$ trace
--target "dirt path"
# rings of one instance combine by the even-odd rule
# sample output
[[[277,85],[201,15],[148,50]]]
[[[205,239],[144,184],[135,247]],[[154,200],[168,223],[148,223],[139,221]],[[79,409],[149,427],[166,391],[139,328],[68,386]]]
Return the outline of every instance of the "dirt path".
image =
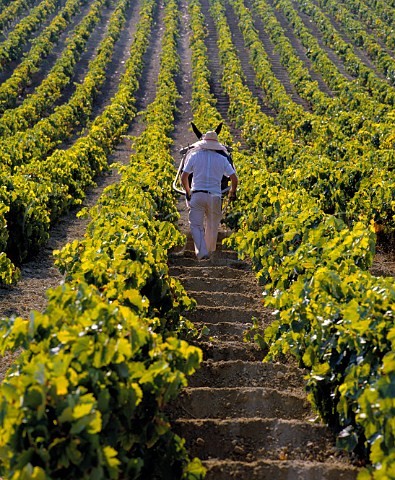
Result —
[[[269,324],[271,315],[262,305],[260,291],[254,276],[247,262],[238,261],[234,252],[222,250],[219,242],[217,254],[210,260],[198,262],[194,257],[191,239],[183,255],[174,255],[170,262],[170,271],[173,276],[178,277],[198,303],[198,309],[188,316],[199,327],[207,326],[210,330],[209,336],[198,343],[204,353],[204,363],[200,371],[192,377],[172,413],[176,430],[181,436],[185,437],[192,456],[197,456],[203,460],[208,470],[207,479],[219,480],[232,478],[252,480],[266,478],[271,474],[275,480],[289,478],[345,480],[356,478],[357,470],[334,446],[334,439],[327,427],[311,420],[314,416],[309,407],[304,388],[303,372],[290,363],[262,364],[263,352],[256,349],[255,345],[242,343],[243,332],[251,323],[252,315],[259,319],[263,326]]]
[[[187,316],[200,328],[207,326],[211,332],[198,343],[204,354],[203,368],[190,379],[190,383],[171,412],[176,429],[181,436],[185,437],[192,456],[201,457],[208,469],[208,479],[219,480],[233,478],[244,480],[262,479],[272,475],[275,480],[290,478],[347,480],[356,478],[357,470],[334,448],[334,438],[325,426],[310,421],[314,416],[309,406],[304,389],[303,372],[291,364],[262,364],[264,353],[252,344],[243,343],[243,331],[251,324],[252,316],[259,318],[262,326],[270,324],[272,313],[263,307],[260,290],[249,263],[238,261],[236,253],[222,249],[221,241],[228,232],[221,230],[216,255],[206,261],[197,261],[193,251],[184,200],[180,199],[179,206],[180,216],[179,227],[189,237],[185,249],[172,255],[169,262],[171,275],[178,278],[198,303],[197,310]],[[181,34],[180,52],[183,68],[180,85],[182,108],[178,117],[174,134],[174,153],[189,140],[188,125],[192,117],[189,107],[191,95],[189,80],[190,53],[184,28]],[[207,2],[203,3],[209,35],[207,40],[212,76],[212,90],[217,97],[220,112],[226,118],[226,99],[220,85],[218,55],[213,27],[207,9]]]

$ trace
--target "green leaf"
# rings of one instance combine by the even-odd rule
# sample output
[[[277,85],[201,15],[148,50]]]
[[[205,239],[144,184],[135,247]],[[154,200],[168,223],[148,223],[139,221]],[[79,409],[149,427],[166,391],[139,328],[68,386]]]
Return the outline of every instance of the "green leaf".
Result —
[[[45,395],[42,390],[38,387],[34,387],[29,388],[25,394],[24,399],[24,406],[28,407],[29,408],[36,409],[41,406],[42,406],[45,401]]]

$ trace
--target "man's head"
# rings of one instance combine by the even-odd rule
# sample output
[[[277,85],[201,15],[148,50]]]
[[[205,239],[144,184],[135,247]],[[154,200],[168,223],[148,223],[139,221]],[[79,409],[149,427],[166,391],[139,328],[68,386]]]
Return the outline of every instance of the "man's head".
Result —
[[[208,131],[203,135],[202,139],[208,141],[214,141],[218,142],[218,136],[216,132],[214,131]]]
[[[202,136],[201,140],[195,143],[194,146],[197,147],[204,149],[215,150],[223,150],[225,149],[223,145],[218,141],[218,136],[216,132],[211,130],[202,135]]]

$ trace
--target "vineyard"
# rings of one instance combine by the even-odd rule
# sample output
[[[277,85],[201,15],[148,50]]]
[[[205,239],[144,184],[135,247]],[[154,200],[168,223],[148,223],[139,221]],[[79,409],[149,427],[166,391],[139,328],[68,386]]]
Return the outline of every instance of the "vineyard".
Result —
[[[395,267],[393,262],[395,221],[395,0],[0,0],[0,396],[0,477],[11,480],[78,479],[262,479],[395,480]],[[198,262],[193,253],[184,199],[172,190],[182,147],[195,142],[191,120],[204,132],[223,122],[220,141],[232,147],[239,183],[237,201],[227,208],[214,257]]]

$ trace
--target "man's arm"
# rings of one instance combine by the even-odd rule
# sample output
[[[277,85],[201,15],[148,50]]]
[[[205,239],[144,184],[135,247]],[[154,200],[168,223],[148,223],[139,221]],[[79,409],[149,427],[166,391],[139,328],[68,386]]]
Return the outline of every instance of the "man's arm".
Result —
[[[180,179],[181,183],[183,186],[186,193],[186,197],[188,201],[190,200],[191,192],[189,179],[189,175],[193,172],[194,158],[196,154],[195,150],[193,149],[186,154],[184,161],[183,170]]]
[[[236,192],[238,184],[238,178],[236,174],[237,173],[232,173],[234,174],[231,174],[229,178],[230,178],[231,182],[230,194]]]
[[[231,187],[229,191],[229,200],[230,202],[234,202],[236,199],[236,193],[238,182],[238,178],[235,172],[229,176],[231,183]]]
[[[190,198],[191,192],[188,179],[189,175],[189,173],[184,171],[181,175],[181,182],[186,192],[187,199]]]

